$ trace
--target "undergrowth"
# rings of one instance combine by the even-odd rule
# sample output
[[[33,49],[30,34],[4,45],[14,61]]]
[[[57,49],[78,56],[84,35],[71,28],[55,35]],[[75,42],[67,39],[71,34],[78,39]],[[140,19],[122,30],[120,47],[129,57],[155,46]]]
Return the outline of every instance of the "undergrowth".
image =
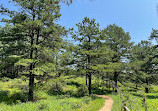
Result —
[[[28,102],[27,100],[28,80],[16,79],[7,79],[6,77],[6,80],[0,81],[0,111],[50,111],[96,111],[100,109],[104,104],[105,100],[103,98],[99,98],[92,96],[87,96],[87,88],[83,83],[82,85],[79,81],[83,80],[84,79],[80,77],[74,80],[75,79],[70,79],[64,78],[60,78],[51,80],[40,85],[36,79],[36,87],[34,93],[34,102]]]

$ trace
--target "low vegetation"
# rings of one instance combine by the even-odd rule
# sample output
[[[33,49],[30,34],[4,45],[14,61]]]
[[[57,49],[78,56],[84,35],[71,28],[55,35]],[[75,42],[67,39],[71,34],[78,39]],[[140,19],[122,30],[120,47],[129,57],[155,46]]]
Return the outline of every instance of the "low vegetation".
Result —
[[[158,95],[157,90],[153,89],[155,90],[151,90],[151,92],[147,94],[142,90],[136,91],[138,92],[134,91],[128,91],[122,92],[121,90],[120,94],[117,94],[109,95],[114,101],[113,107],[112,111],[121,111],[123,108],[123,103],[126,103],[126,105],[130,110],[131,111],[158,111],[158,104],[157,106],[158,99]],[[157,86],[153,86],[151,87],[157,88]]]
[[[114,24],[110,24],[101,29],[100,25],[93,19],[86,17],[73,28],[67,29],[58,22],[60,19],[60,2],[63,1],[66,3],[72,3],[72,0],[10,0],[10,8],[0,5],[0,14],[3,18],[0,22],[4,23],[0,28],[0,110],[5,111],[36,111],[40,110],[51,111],[97,111],[102,107],[105,101],[103,98],[94,97],[93,94],[108,94],[113,98],[114,102],[113,111],[121,111],[123,101],[131,111],[156,111],[158,107],[157,103],[158,97],[158,45],[153,44],[151,40],[157,40],[153,43],[158,43],[158,30],[153,29],[149,40],[143,40],[137,44],[131,41],[130,33],[125,31],[123,28]],[[13,4],[14,9],[10,9]]]
[[[80,82],[76,82],[78,81],[82,81],[84,79],[80,77],[76,79],[76,81],[73,81],[74,78],[70,79],[66,79],[66,77],[62,78],[64,79],[54,79],[44,84],[43,83],[39,90],[39,85],[35,91],[34,100],[34,102],[27,102],[28,95],[27,91],[28,87],[27,82],[22,80],[23,79],[15,79],[3,78],[0,82],[0,111],[38,111],[42,110],[47,111],[90,111],[96,111],[101,108],[104,104],[105,100],[103,98],[99,98],[94,96],[89,97],[88,95],[88,91],[87,87],[84,86],[84,84],[80,84]]]

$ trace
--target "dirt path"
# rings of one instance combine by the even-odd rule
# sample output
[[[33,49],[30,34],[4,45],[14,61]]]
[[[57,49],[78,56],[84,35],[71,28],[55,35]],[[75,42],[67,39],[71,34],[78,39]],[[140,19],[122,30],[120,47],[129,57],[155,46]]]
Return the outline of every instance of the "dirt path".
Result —
[[[97,97],[101,97],[105,98],[105,102],[104,106],[98,111],[111,111],[112,109],[113,102],[112,98],[108,97],[110,96],[102,95],[96,95]]]

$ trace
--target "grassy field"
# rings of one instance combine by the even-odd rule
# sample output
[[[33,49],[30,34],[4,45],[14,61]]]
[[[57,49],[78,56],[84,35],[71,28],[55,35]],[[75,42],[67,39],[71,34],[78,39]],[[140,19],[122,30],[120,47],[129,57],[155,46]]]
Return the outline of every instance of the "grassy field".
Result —
[[[50,97],[36,102],[19,103],[8,105],[5,103],[0,103],[0,111],[41,111],[39,110],[48,111],[97,111],[104,103],[104,99],[100,98],[89,97],[77,98],[70,97],[70,98],[63,97],[49,96]]]
[[[57,79],[53,79],[47,82],[40,84],[36,84],[34,99],[34,102],[27,102],[28,81],[26,78],[20,79],[13,79],[3,78],[0,82],[0,111],[41,111],[39,110],[46,111],[98,111],[104,104],[105,100],[102,98],[97,98],[93,96],[90,97],[85,95],[87,95],[87,90],[85,87],[85,78],[79,77],[78,77],[74,79],[74,77],[64,76],[66,77],[61,77]],[[158,86],[153,85],[151,86],[152,88],[151,93],[146,94],[144,93],[143,92],[141,88],[137,92],[130,89],[133,89],[131,88],[125,91],[119,91],[119,94],[112,94],[111,91],[106,90],[106,88],[103,89],[102,87],[98,87],[100,82],[102,81],[98,81],[95,79],[92,80],[93,92],[95,94],[109,95],[112,98],[114,102],[112,111],[121,111],[123,107],[122,108],[122,103],[123,99],[126,102],[127,106],[130,110],[131,111],[145,111],[145,105],[148,110],[146,111],[158,111]],[[144,104],[143,99],[146,98],[146,100]],[[120,88],[124,86],[119,85]],[[36,83],[38,82],[36,79]]]
[[[35,95],[34,97],[35,101],[33,102],[27,102],[27,98],[28,82],[27,80],[17,79],[9,79],[5,78],[0,81],[0,111],[49,111],[96,111],[100,109],[104,104],[105,100],[103,98],[84,96],[77,96],[79,92],[78,89],[83,85],[82,82],[78,82],[83,80],[83,78],[77,78],[74,82],[74,78],[70,79],[62,78],[58,79],[51,80],[46,83],[43,84],[45,85],[38,86],[38,89],[35,89]],[[59,92],[55,92],[58,88]],[[58,86],[57,88],[53,86]]]
[[[114,101],[113,107],[112,111],[121,111],[123,107],[122,106],[122,101],[124,100],[126,102],[127,106],[130,110],[131,111],[145,111],[145,106],[147,110],[148,111],[158,111],[158,94],[156,89],[158,89],[158,86],[152,86],[153,88],[152,93],[145,94],[145,93],[141,91],[136,92],[130,91],[132,92],[127,92],[122,95],[123,94],[117,94],[109,95]],[[145,103],[144,101],[145,98]]]

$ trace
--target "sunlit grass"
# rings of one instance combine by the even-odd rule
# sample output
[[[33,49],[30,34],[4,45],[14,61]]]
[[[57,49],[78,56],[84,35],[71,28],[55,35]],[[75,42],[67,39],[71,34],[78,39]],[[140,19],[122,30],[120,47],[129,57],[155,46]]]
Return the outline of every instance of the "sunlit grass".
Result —
[[[141,94],[139,93],[134,93],[128,96],[128,100],[126,101],[125,101],[128,108],[132,111],[145,111],[145,107],[143,105],[143,98]],[[158,101],[158,93],[148,93],[150,94],[146,94],[146,104],[148,111],[158,111],[158,103],[157,105]],[[121,111],[123,107],[122,102],[123,100],[121,96],[119,95],[121,94],[116,94],[118,95],[110,95],[109,94],[110,98],[111,96],[114,102],[112,111]]]
[[[102,98],[85,97],[79,98],[69,97],[71,98],[56,96],[49,96],[44,93],[40,93],[41,95],[41,99],[42,97],[45,99],[42,99],[36,102],[18,103],[10,105],[8,105],[4,103],[0,103],[0,111],[41,111],[39,110],[48,111],[96,111],[102,107],[104,103],[104,99]]]
[[[82,85],[83,79],[84,78],[80,77],[74,80],[74,78],[70,79],[62,79],[64,80],[62,84],[61,83],[63,90],[63,94],[57,95],[50,94],[49,95],[48,90],[50,90],[51,86],[56,80],[53,80],[41,87],[41,89],[39,89],[35,90],[34,101],[36,102],[22,102],[19,98],[21,99],[20,95],[21,96],[26,98],[27,100],[27,93],[23,95],[23,91],[22,86],[26,87],[28,86],[28,82],[20,79],[16,79],[4,81],[0,81],[0,106],[0,111],[45,111],[98,111],[104,105],[105,99],[101,98],[91,97],[87,96],[83,97],[76,97],[72,95],[71,96],[68,92],[72,93],[73,91],[74,95],[77,93],[78,84],[81,85]]]

